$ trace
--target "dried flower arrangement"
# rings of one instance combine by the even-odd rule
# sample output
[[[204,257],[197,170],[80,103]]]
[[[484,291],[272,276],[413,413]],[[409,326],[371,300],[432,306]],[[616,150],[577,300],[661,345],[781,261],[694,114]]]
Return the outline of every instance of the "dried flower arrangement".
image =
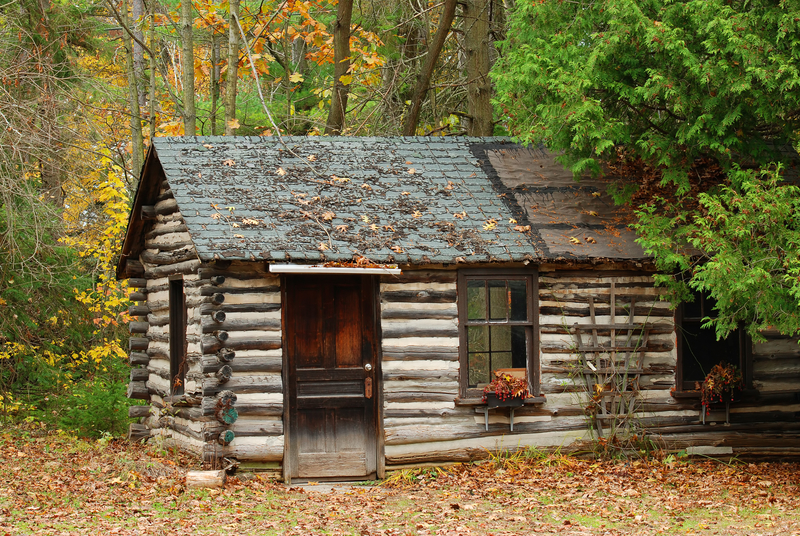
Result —
[[[487,402],[487,394],[494,393],[498,400],[504,401],[513,398],[525,399],[529,395],[528,390],[528,383],[526,378],[521,378],[515,377],[508,373],[500,370],[494,372],[495,377],[483,390],[483,402]]]
[[[710,404],[718,402],[726,402],[733,401],[736,394],[744,389],[744,383],[741,371],[734,365],[725,362],[721,362],[712,368],[702,383],[698,385],[701,395],[701,402],[708,415]]]

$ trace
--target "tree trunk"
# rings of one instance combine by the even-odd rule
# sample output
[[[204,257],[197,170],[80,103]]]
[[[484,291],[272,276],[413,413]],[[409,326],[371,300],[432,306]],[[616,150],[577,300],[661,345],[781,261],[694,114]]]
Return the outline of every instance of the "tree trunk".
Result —
[[[129,95],[129,103],[131,115],[130,119],[132,139],[132,173],[135,180],[138,180],[143,163],[144,146],[139,103],[138,88],[137,81],[134,70],[133,51],[133,41],[127,31],[122,32],[123,41],[126,51],[126,65]],[[124,25],[130,29],[127,0],[123,0],[121,13]]]
[[[414,94],[411,100],[411,106],[403,127],[403,135],[415,135],[422,105],[430,83],[435,66],[451,27],[455,13],[457,3],[456,0],[445,0],[439,26],[426,56],[425,62],[419,76]]]
[[[211,65],[211,108],[210,112],[211,134],[218,135],[217,117],[218,113],[218,107],[220,91],[220,54],[221,50],[220,43],[220,38],[212,27]]]
[[[350,40],[353,0],[338,0],[337,17],[334,27],[334,80],[331,105],[325,128],[325,134],[340,134],[344,128],[346,111],[349,92],[349,83],[345,83],[342,78],[348,75],[350,64]]]
[[[464,31],[467,62],[468,111],[470,117],[468,132],[469,136],[492,136],[493,130],[491,96],[491,85],[488,74],[490,65],[489,58],[490,41],[489,36],[489,0],[467,0],[464,12]]]
[[[193,17],[192,12],[193,4],[192,0],[182,0],[181,7],[182,61],[183,66],[182,73],[183,97],[183,109],[184,133],[187,137],[196,135],[196,123],[194,77],[193,32]]]
[[[149,47],[150,49],[149,66],[150,71],[149,76],[149,110],[148,108],[150,144],[155,137],[156,125],[156,101],[155,97],[156,81],[156,60],[155,53],[156,49],[155,24],[155,12],[151,3],[149,12],[150,22],[150,42]]]
[[[235,131],[236,107],[236,88],[238,76],[239,42],[239,0],[230,0],[229,44],[228,51],[227,74],[225,100],[225,135],[228,136],[234,135]]]
[[[135,75],[137,82],[137,91],[139,102],[140,110],[144,108],[146,104],[145,96],[147,92],[147,84],[145,76],[145,70],[144,51],[142,46],[134,40],[133,45],[133,66]],[[131,29],[138,40],[144,43],[144,36],[141,28],[144,21],[144,13],[145,13],[143,0],[132,0],[132,24]]]

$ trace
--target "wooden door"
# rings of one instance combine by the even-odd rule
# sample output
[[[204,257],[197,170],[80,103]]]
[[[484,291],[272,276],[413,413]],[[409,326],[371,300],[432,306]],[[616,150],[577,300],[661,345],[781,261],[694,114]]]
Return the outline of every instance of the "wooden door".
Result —
[[[290,471],[292,478],[367,478],[376,473],[376,386],[374,281],[370,276],[310,276],[286,276],[285,325],[287,346],[290,432],[289,441]]]

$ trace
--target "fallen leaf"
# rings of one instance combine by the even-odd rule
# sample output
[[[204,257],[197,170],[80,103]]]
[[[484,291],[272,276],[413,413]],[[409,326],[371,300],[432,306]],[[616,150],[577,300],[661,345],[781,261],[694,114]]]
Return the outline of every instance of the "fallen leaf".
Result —
[[[593,244],[597,243],[596,239],[590,236],[585,238],[586,242]]]
[[[317,249],[321,251],[325,251],[329,249],[328,245],[324,243],[320,242]]]
[[[513,218],[510,218],[509,221],[510,224],[516,224],[517,222],[517,220]]]
[[[348,227],[348,225],[339,225],[335,227],[337,231],[342,232],[343,232],[347,231]]]
[[[394,247],[393,245],[390,249],[397,253],[403,253],[404,251],[401,246],[396,245]]]
[[[286,171],[281,167],[278,167],[276,171],[276,173],[280,176],[284,176],[286,175]]]
[[[366,223],[369,223],[370,221],[370,220],[369,216],[365,214],[366,215],[362,215],[361,219]]]
[[[235,165],[235,164],[234,160],[230,159],[226,159],[228,160],[223,161],[223,165],[231,167]]]
[[[325,211],[322,216],[323,220],[328,221],[332,220],[336,215],[334,212],[330,211]]]
[[[369,190],[373,189],[372,188],[369,184],[365,183],[361,185],[361,188]]]
[[[408,173],[411,174],[415,174],[416,172],[417,171],[413,168],[409,168]]]
[[[529,225],[524,226],[518,225],[516,225],[513,229],[519,232],[526,232],[531,230],[531,226]]]
[[[581,244],[581,240],[575,237],[570,237],[568,241],[574,244]]]
[[[308,161],[312,162],[316,161],[317,157],[314,155],[310,155],[307,157]]]

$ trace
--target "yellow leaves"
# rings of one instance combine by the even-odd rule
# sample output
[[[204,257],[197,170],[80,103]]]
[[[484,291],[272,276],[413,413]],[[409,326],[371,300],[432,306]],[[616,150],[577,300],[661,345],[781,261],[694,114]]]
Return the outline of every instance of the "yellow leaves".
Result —
[[[588,211],[587,214],[594,217],[598,217],[598,213],[595,211]]]
[[[341,183],[345,183],[350,181],[350,179],[346,177],[339,177],[335,175],[332,175],[331,177],[333,181]]]
[[[365,183],[361,185],[361,188],[368,190],[372,190],[372,188],[369,184]]]
[[[513,229],[519,232],[526,232],[531,230],[531,226],[529,225],[524,226],[520,225],[516,225]]]
[[[278,167],[276,171],[276,173],[280,176],[284,176],[288,173],[281,167]]]
[[[413,218],[420,218],[422,217],[422,213],[418,210],[417,210],[412,214]]]
[[[363,222],[368,223],[371,221],[368,215],[365,214],[364,216],[363,214],[361,218]]]
[[[226,123],[229,128],[234,130],[240,128],[240,124],[238,120],[239,119],[233,118]]]
[[[260,220],[249,218],[243,218],[242,223],[245,225],[258,225],[262,222]]]
[[[328,245],[322,242],[320,242],[317,249],[321,251],[325,251],[329,249]]]
[[[493,218],[492,218],[488,220],[487,220],[485,224],[483,225],[483,229],[486,231],[494,230],[495,229],[497,224],[497,220]]]
[[[417,172],[415,168],[409,168],[408,171],[409,174],[416,174]]]
[[[346,74],[339,77],[339,80],[343,85],[348,86],[352,83],[353,79],[353,75],[351,75]]]
[[[510,218],[509,221],[510,224],[517,224],[517,220],[513,218]]]
[[[298,73],[293,73],[293,74],[289,76],[289,80],[294,83],[299,83],[304,81],[304,78],[302,74]]]
[[[453,213],[453,217],[462,220],[468,217],[465,211],[460,212],[462,213]]]
[[[390,249],[396,253],[401,254],[399,253],[404,253],[404,251],[402,247],[398,245],[394,245],[396,246],[392,246]]]
[[[314,155],[309,155],[307,158],[307,159],[309,162],[313,162],[317,160],[317,157]]]
[[[573,244],[580,244],[582,243],[581,240],[573,236],[571,237],[569,237],[569,242]]]

